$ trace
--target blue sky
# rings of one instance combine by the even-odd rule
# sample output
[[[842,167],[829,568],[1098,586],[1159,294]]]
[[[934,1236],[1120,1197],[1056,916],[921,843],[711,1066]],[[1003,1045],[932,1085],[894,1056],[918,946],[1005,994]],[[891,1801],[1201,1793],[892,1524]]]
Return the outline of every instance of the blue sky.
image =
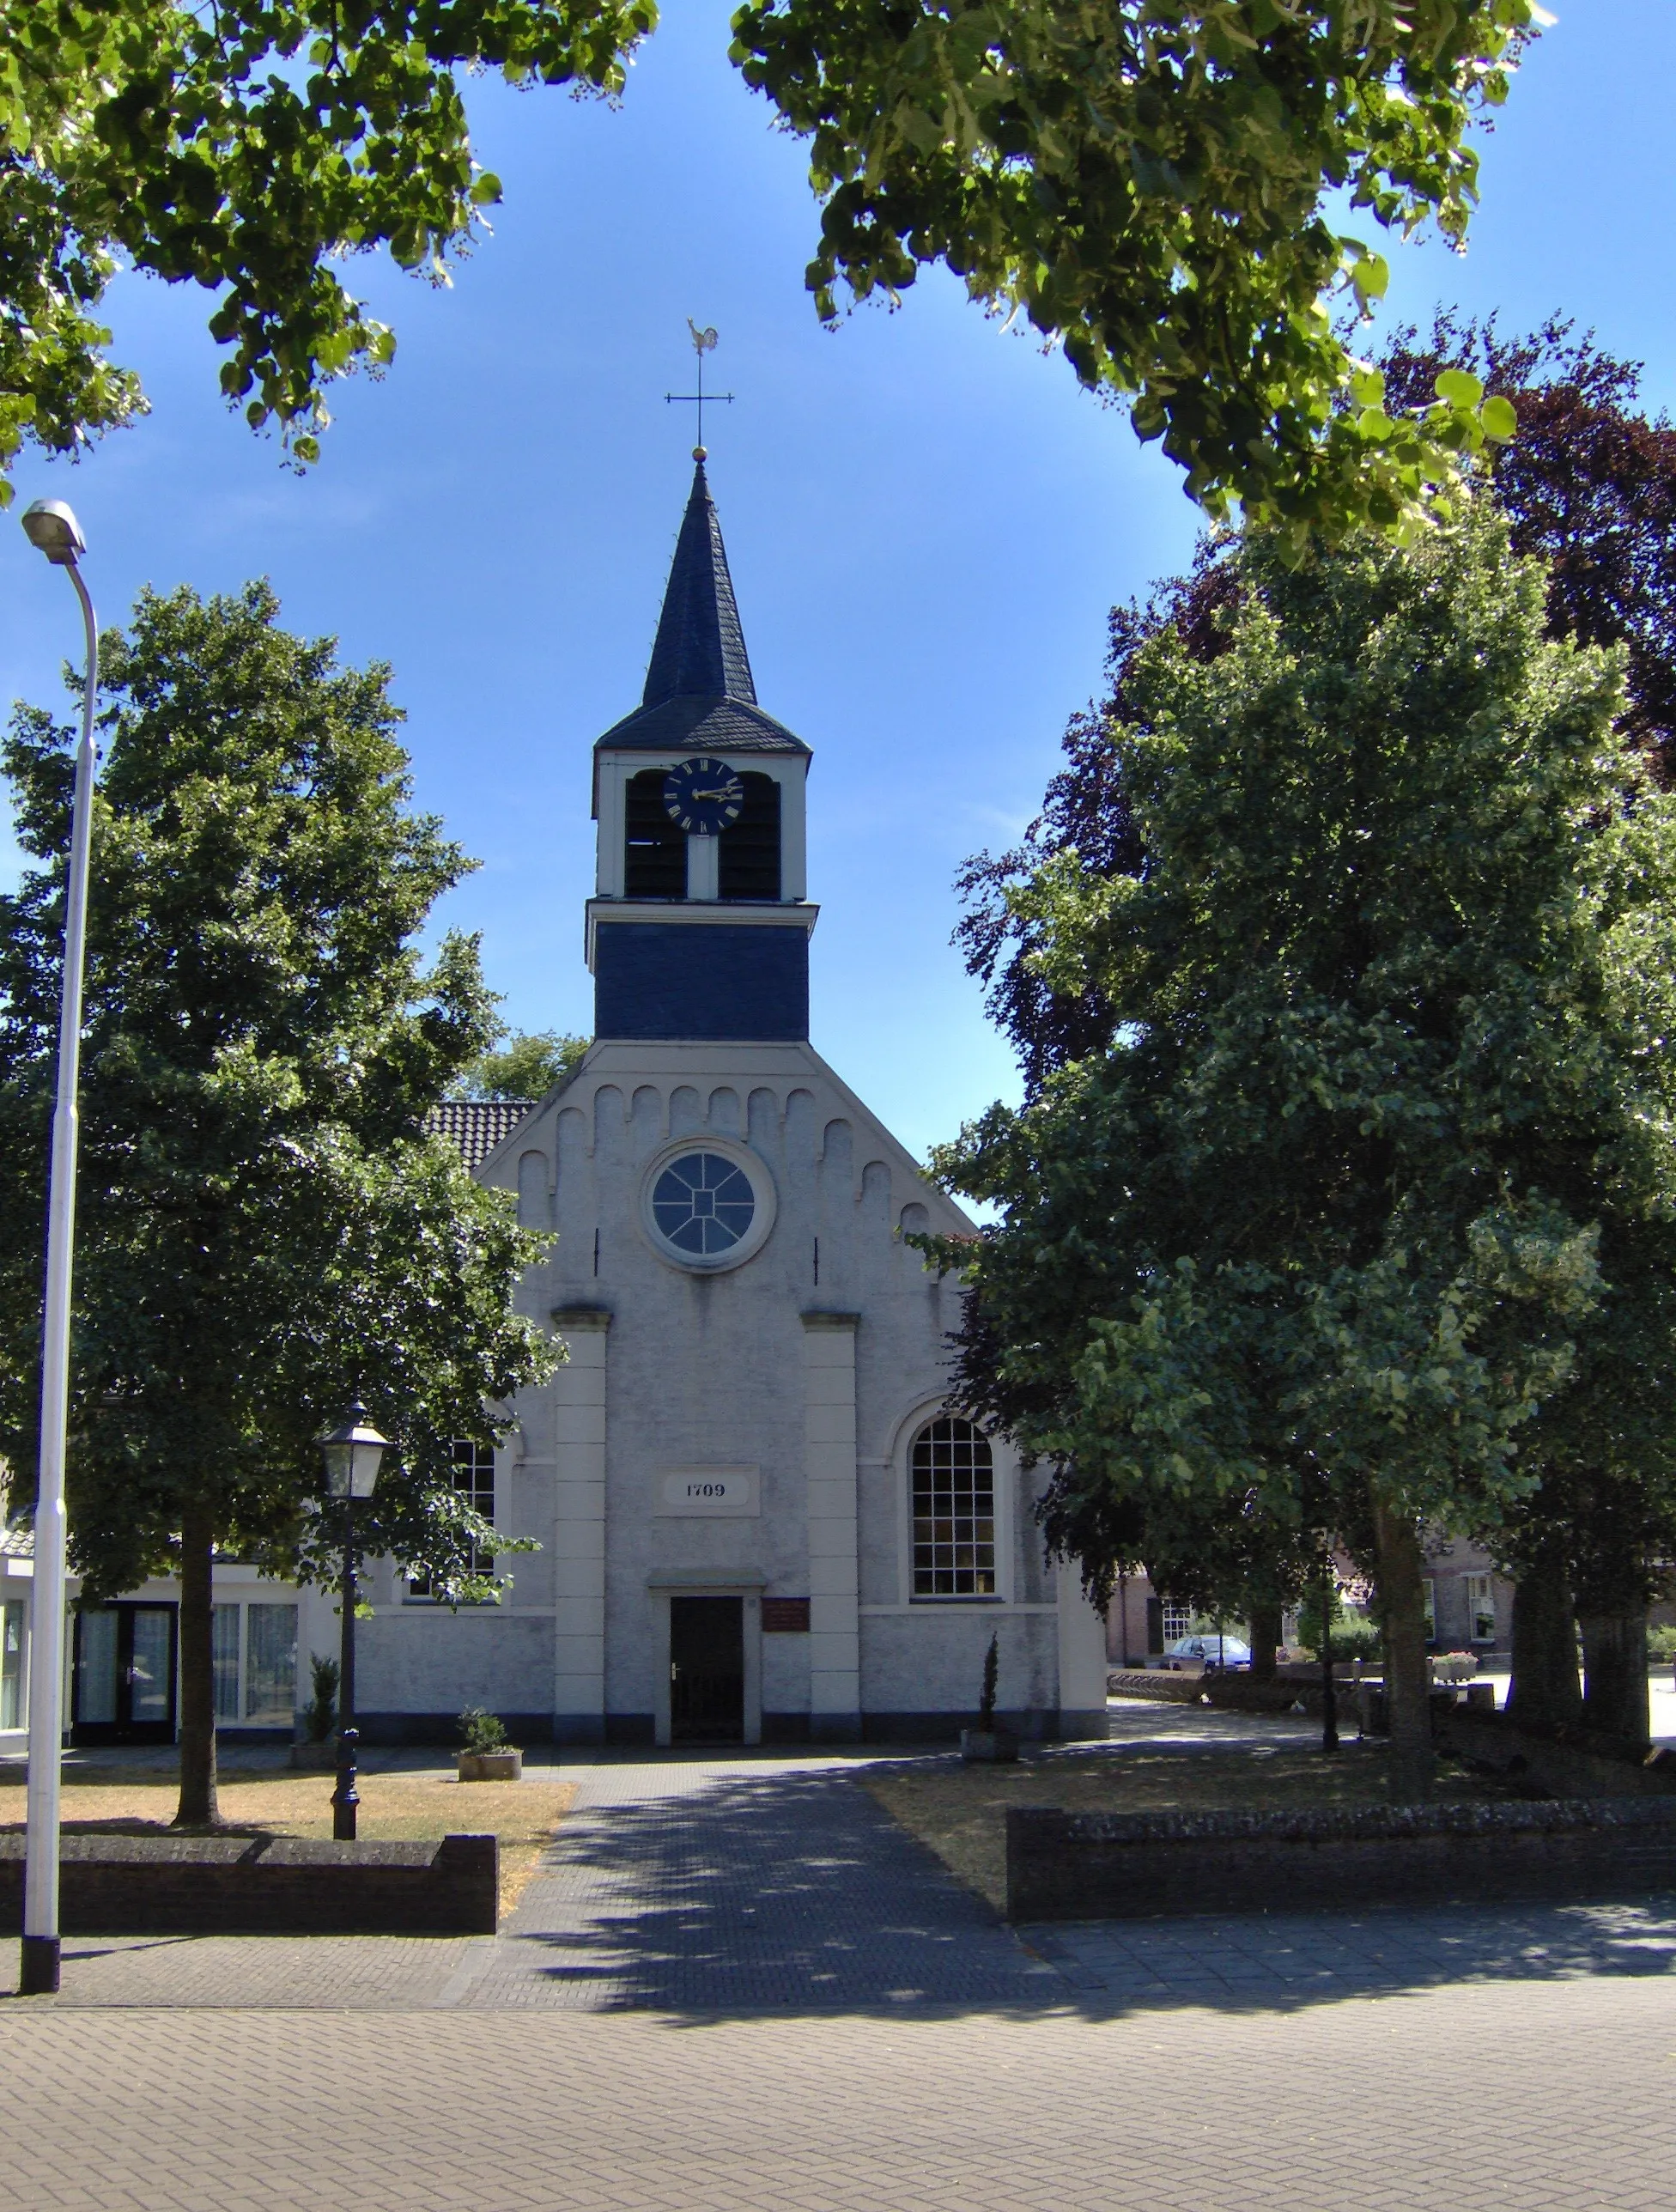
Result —
[[[118,620],[143,582],[222,590],[269,574],[292,628],[339,635],[346,659],[392,663],[420,800],[483,863],[446,904],[446,921],[483,932],[486,970],[517,1025],[586,1030],[591,1020],[580,918],[592,871],[587,749],[637,699],[690,469],[691,410],[665,407],[665,391],[692,389],[687,316],[720,328],[714,380],[738,398],[707,424],[712,476],[762,702],[811,743],[811,893],[823,907],[813,947],[815,1042],[916,1152],[1015,1086],[1009,1057],[950,945],[955,869],[976,848],[1009,843],[1034,812],[1066,720],[1099,684],[1107,608],[1187,559],[1198,526],[1173,471],[1027,337],[1001,332],[940,275],[922,279],[896,313],[864,309],[833,334],[818,328],[802,281],[817,227],[799,143],[778,131],[726,62],[727,6],[686,0],[644,50],[620,110],[482,82],[471,89],[480,157],[507,188],[494,234],[440,293],[368,261],[350,272],[400,337],[389,376],[341,387],[322,465],[300,481],[219,402],[203,295],[127,279],[112,297],[118,356],[143,372],[154,413],[73,468],[25,456],[19,496],[68,495],[82,515],[101,617]],[[1484,153],[1485,205],[1465,259],[1430,243],[1395,249],[1390,313],[1424,320],[1441,300],[1524,327],[1559,309],[1646,366],[1649,402],[1676,407],[1668,208],[1676,194],[1676,142],[1667,126],[1676,31],[1667,0],[1571,0],[1531,58]],[[80,646],[71,595],[8,521],[0,535],[0,695],[57,702],[58,661]]]

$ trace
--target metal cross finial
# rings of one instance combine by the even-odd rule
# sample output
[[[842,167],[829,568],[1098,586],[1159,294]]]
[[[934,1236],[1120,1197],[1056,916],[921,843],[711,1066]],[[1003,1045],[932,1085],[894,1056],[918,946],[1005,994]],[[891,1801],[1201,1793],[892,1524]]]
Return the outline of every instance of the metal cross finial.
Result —
[[[705,355],[714,349],[719,342],[717,331],[713,325],[701,330],[689,317],[688,322],[697,361],[696,380],[698,390],[691,395],[665,394],[666,404],[695,404],[697,411],[697,442],[694,450],[694,458],[701,462],[706,458],[702,428],[702,410],[707,396],[702,389],[703,362]],[[707,395],[714,404],[733,404],[735,395],[729,393]]]

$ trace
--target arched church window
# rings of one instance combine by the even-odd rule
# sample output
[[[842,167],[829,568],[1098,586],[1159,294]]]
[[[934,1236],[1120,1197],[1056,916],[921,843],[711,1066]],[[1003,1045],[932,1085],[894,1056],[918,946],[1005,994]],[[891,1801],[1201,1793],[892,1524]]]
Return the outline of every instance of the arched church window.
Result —
[[[686,837],[669,816],[663,799],[666,770],[661,768],[641,772],[629,780],[625,792],[625,846],[624,895],[630,898],[685,898],[687,890]]]
[[[991,1445],[976,1425],[962,1419],[944,1414],[924,1425],[914,1438],[910,1453],[913,1514],[913,1595],[914,1598],[989,1597],[996,1593],[994,1476]]]
[[[756,772],[746,772],[740,776],[746,794],[738,819],[720,832],[719,842],[719,896],[722,899],[778,901],[781,895],[780,787],[775,778]]]

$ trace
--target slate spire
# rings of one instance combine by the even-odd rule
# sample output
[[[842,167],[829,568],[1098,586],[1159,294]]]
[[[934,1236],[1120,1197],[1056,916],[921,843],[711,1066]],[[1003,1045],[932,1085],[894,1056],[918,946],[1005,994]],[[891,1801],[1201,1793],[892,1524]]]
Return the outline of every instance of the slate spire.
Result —
[[[702,451],[697,450],[692,488],[677,540],[643,694],[643,708],[680,697],[726,698],[754,707],[756,697],[716,511],[706,480]]]

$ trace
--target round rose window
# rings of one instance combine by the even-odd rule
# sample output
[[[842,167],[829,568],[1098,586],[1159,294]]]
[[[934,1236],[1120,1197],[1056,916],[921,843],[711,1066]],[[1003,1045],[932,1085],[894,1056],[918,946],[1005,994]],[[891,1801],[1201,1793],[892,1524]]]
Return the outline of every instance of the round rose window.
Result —
[[[720,1257],[738,1245],[749,1234],[756,1213],[756,1199],[750,1180],[738,1164],[720,1152],[695,1149],[671,1159],[658,1176],[650,1195],[651,1213],[659,1233],[674,1251],[698,1259]]]

